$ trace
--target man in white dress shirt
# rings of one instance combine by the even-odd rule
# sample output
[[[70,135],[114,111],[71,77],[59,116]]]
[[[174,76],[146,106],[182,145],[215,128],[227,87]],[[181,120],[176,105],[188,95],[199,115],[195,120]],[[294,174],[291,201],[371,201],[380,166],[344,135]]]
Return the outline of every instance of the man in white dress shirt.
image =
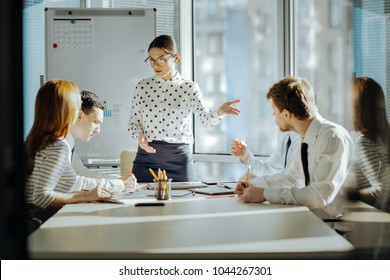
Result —
[[[277,147],[266,160],[262,160],[254,156],[249,150],[245,141],[234,139],[231,144],[231,155],[239,157],[240,162],[248,166],[249,173],[244,174],[238,181],[245,181],[248,179],[256,181],[263,180],[263,185],[269,187],[279,184],[280,180],[284,180],[284,186],[296,186],[302,184],[304,181],[303,172],[301,178],[294,178],[294,181],[289,181],[287,177],[283,175],[286,169],[288,169],[293,161],[293,157],[295,156],[295,151],[300,148],[301,138],[297,133],[290,131],[279,134],[277,140]]]
[[[77,139],[87,142],[94,136],[100,133],[100,126],[103,120],[104,111],[105,107],[96,94],[88,91],[81,91],[82,107],[77,120],[75,124],[71,127],[70,132],[66,138],[71,147],[74,147],[74,141]],[[125,190],[125,181],[118,179],[118,176],[96,172],[84,166],[82,161],[76,153],[72,153],[72,165],[79,177],[71,191],[80,190],[80,186],[92,186],[97,184],[111,191],[121,191]]]
[[[267,188],[262,180],[256,181],[256,177],[249,181],[249,186],[244,182],[240,182],[236,192],[244,202],[262,202],[267,201],[271,203],[288,204],[297,204],[306,206],[322,218],[331,218],[340,215],[338,207],[334,203],[349,173],[351,166],[351,158],[354,148],[353,142],[348,132],[341,126],[326,120],[318,113],[313,88],[308,82],[301,78],[295,77],[286,77],[272,86],[267,95],[271,103],[276,122],[281,131],[294,131],[301,136],[301,148],[295,151],[294,159],[290,167],[286,169],[284,175],[288,181],[297,178],[302,178],[302,169],[305,180],[303,184],[293,187],[281,183]]]
[[[105,107],[96,94],[88,91],[81,91],[82,103],[82,107],[76,123],[71,129],[71,133],[74,139],[79,139],[82,141],[86,142],[96,135],[100,133],[100,126],[103,120],[104,111]],[[84,166],[79,156],[75,153],[73,153],[72,158],[72,165],[76,172],[78,176],[83,176],[95,178],[105,178],[108,176],[99,172],[95,172]],[[107,175],[111,178],[116,178],[118,177],[111,175]]]

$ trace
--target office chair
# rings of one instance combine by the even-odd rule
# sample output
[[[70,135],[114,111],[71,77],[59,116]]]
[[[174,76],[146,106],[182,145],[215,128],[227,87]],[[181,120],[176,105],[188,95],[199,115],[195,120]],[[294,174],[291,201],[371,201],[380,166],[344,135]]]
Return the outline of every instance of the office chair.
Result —
[[[127,176],[129,171],[132,171],[133,163],[134,160],[136,155],[136,151],[126,150],[125,150],[121,152],[120,157],[120,167],[121,177],[124,178]]]

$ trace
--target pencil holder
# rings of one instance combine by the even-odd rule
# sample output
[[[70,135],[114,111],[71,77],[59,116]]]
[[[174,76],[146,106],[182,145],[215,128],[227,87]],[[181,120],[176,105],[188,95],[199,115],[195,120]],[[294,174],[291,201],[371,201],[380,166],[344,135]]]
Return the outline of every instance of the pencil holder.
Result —
[[[158,200],[167,200],[171,199],[171,183],[172,179],[167,179],[169,180],[154,180],[155,186],[155,198]]]

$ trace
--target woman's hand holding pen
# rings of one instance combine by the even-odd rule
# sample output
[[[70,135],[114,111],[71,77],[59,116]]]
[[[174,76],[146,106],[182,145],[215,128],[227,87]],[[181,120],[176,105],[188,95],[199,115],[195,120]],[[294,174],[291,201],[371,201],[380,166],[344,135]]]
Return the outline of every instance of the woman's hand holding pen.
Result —
[[[148,143],[147,138],[143,135],[145,134],[140,134],[138,138],[138,143],[140,147],[144,150],[149,153],[156,153],[156,150],[152,147],[148,145]]]
[[[228,114],[239,115],[240,111],[240,110],[234,107],[233,105],[240,102],[241,101],[237,99],[237,100],[232,101],[223,103],[218,109],[218,111],[217,109],[218,115],[222,116],[226,114]]]

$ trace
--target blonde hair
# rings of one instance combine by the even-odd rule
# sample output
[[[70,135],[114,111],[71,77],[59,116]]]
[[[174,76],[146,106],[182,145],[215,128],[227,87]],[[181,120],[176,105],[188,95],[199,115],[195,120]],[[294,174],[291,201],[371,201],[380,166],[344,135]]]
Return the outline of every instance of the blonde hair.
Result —
[[[49,80],[38,91],[35,102],[35,112],[33,125],[27,137],[25,145],[26,146],[27,166],[27,175],[31,173],[34,166],[34,159],[36,155],[46,147],[63,138],[67,135],[71,124],[73,124],[75,117],[74,111],[79,109],[81,105],[80,91],[77,85],[71,81],[61,80]]]

